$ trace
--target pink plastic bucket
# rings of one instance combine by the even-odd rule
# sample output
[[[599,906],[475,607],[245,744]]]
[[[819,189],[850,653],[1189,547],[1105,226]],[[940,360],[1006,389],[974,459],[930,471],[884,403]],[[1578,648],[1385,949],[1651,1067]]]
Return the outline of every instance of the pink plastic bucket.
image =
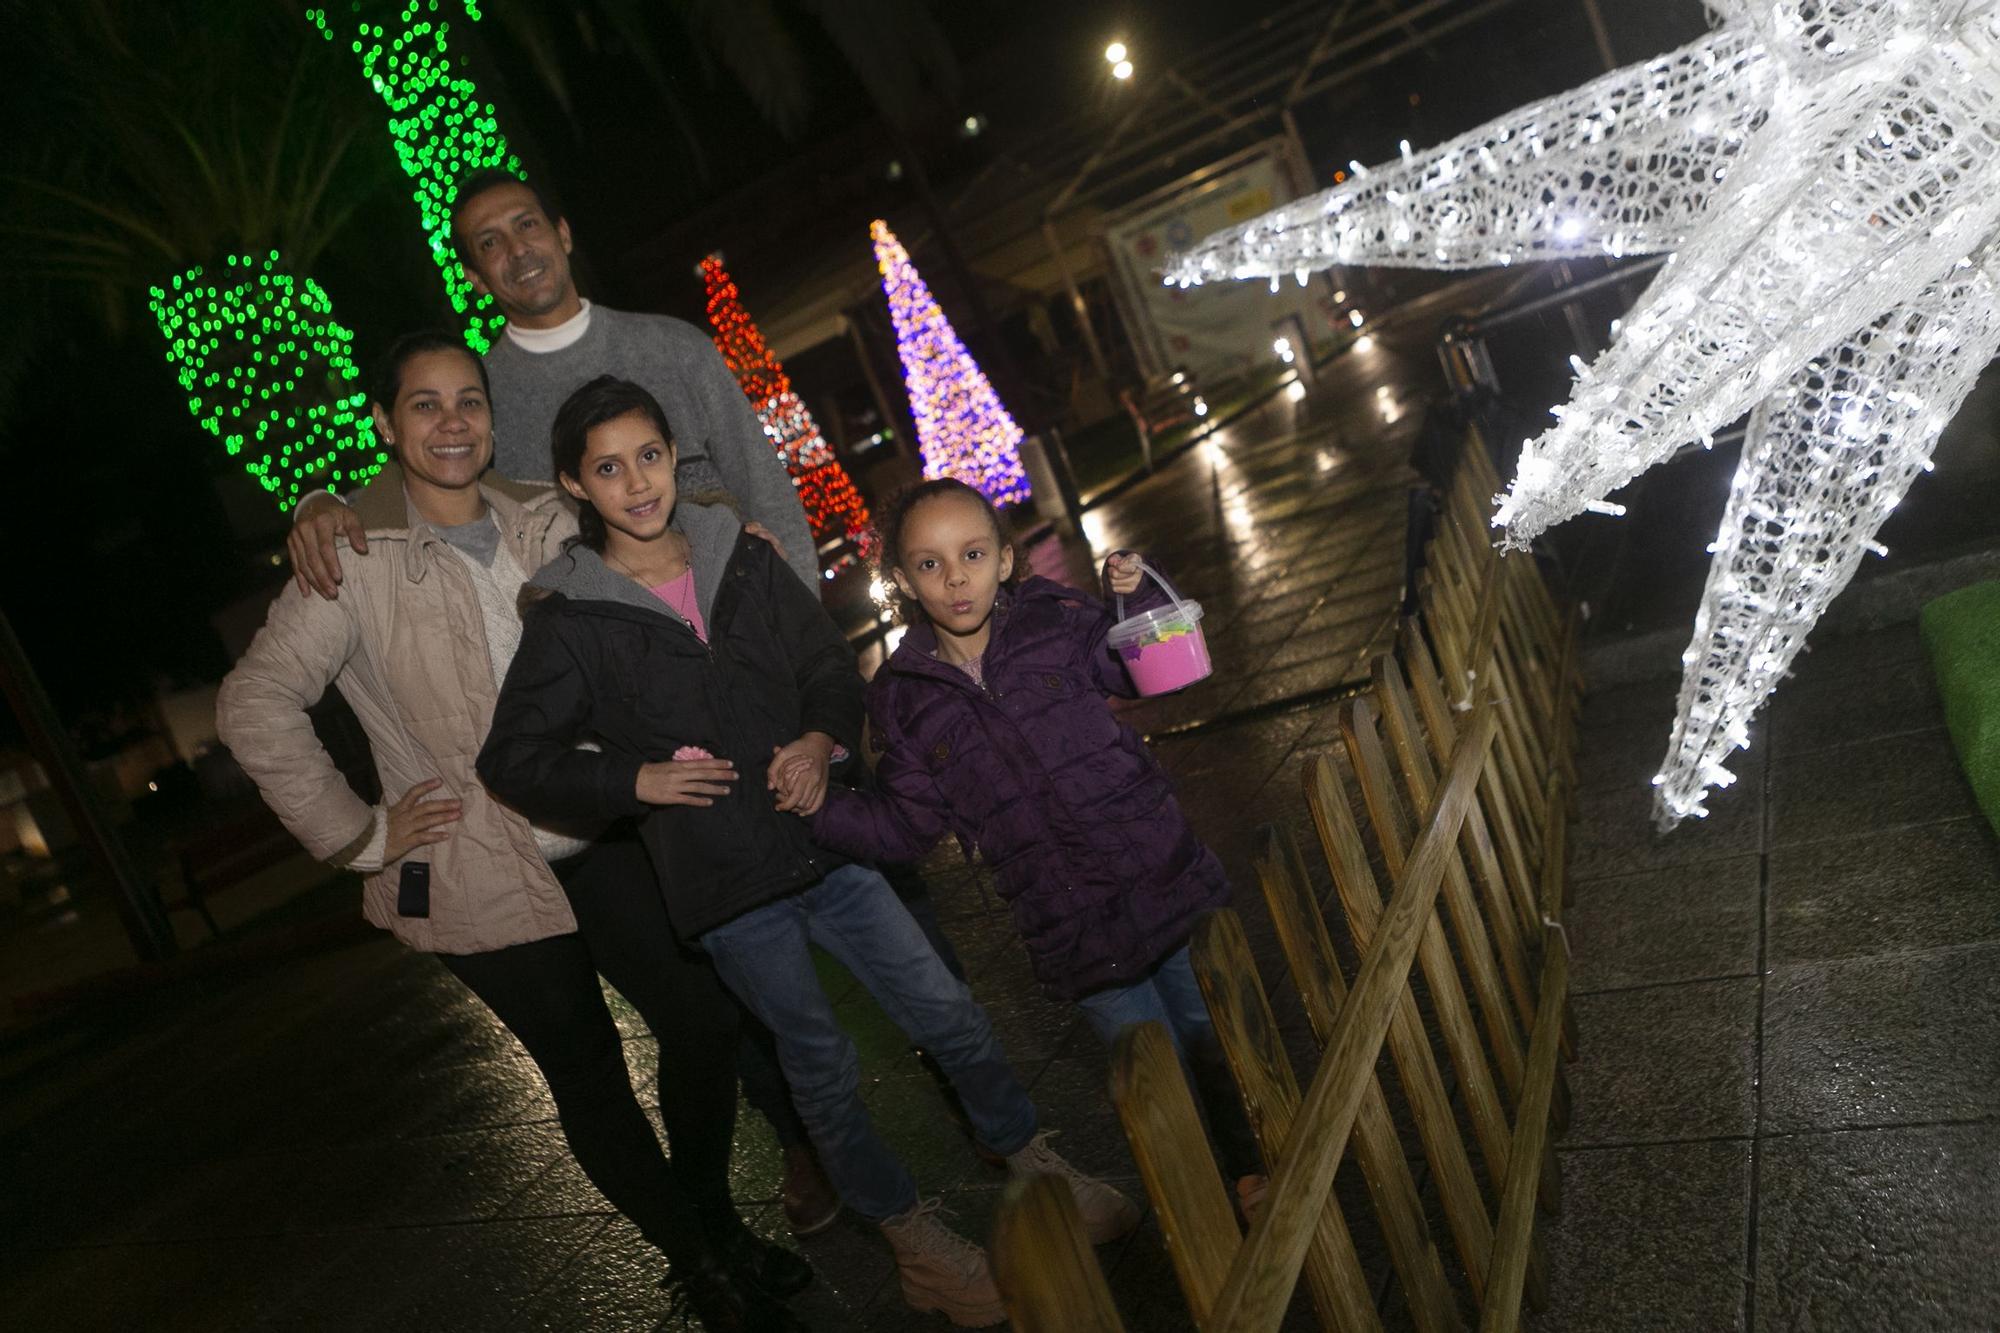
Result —
[[[1125,618],[1122,596],[1117,599],[1118,621],[1108,633],[1108,645],[1118,654],[1140,695],[1148,697],[1178,691],[1211,675],[1212,665],[1200,625],[1203,613],[1199,603],[1181,599],[1168,582],[1149,566],[1141,565],[1143,575],[1153,578],[1173,600],[1168,605]]]

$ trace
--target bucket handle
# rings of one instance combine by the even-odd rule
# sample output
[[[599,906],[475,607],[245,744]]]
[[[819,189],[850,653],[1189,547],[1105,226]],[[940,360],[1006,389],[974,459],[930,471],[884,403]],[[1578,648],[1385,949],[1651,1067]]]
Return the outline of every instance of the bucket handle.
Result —
[[[1165,591],[1177,609],[1185,604],[1185,599],[1181,598],[1173,586],[1158,570],[1146,563],[1142,559],[1140,563],[1142,578],[1149,576]],[[1114,623],[1122,622],[1125,618],[1123,594],[1114,594],[1116,609],[1116,618]]]

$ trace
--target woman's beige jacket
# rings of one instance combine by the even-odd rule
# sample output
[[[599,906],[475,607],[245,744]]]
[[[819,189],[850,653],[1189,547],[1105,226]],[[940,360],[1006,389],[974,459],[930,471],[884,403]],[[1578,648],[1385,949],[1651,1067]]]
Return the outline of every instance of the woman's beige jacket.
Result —
[[[576,930],[565,894],[541,855],[528,822],[490,797],[473,771],[488,731],[497,694],[478,598],[465,566],[408,503],[399,469],[392,466],[353,502],[369,538],[366,555],[341,547],[344,581],[334,602],[287,588],[222,688],[218,705],[219,735],[290,831],[313,855],[341,865],[359,855],[373,830],[374,810],[355,795],[317,738],[305,711],[335,683],[366,730],[387,803],[432,776],[444,783],[435,796],[460,799],[464,811],[447,841],[420,848],[408,858],[430,863],[428,918],[398,915],[399,862],[392,862],[365,881],[364,915],[415,949],[448,954],[475,954]],[[556,489],[503,481],[490,475],[481,485],[511,554],[525,571],[537,571],[576,528]]]

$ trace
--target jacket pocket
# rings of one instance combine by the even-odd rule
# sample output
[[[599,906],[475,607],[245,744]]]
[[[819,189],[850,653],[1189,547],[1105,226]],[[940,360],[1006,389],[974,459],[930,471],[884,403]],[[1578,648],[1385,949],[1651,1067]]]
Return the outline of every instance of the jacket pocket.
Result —
[[[641,700],[647,675],[645,665],[649,657],[648,636],[636,626],[617,624],[605,628],[603,643],[604,659],[609,668],[609,679],[617,698],[628,707],[635,707]]]
[[[1086,686],[1071,673],[1043,666],[1024,668],[1023,673],[1026,686],[1035,695],[1054,700],[1067,700],[1084,692]]]

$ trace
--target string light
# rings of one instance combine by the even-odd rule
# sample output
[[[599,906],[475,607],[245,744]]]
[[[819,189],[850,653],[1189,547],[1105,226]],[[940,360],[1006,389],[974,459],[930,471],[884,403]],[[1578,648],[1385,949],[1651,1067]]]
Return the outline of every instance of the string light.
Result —
[[[990,383],[961,342],[905,250],[883,220],[871,222],[871,236],[896,333],[909,399],[917,426],[924,477],[954,476],[979,490],[998,505],[1026,500],[1031,493],[1019,452],[1024,434],[1005,409]]]
[[[1169,263],[1168,282],[1261,277],[1342,262],[1460,269],[1533,259],[1675,251],[1542,437],[1528,441],[1496,517],[1512,547],[1593,506],[1632,477],[1753,412],[1690,649],[1668,756],[1656,781],[1655,817],[1664,827],[1704,811],[1705,790],[1731,781],[1722,760],[1749,741],[1749,722],[1854,570],[1999,343],[2000,225],[2000,9],[1930,0],[1710,1],[1723,26],[1694,44],[1502,117],[1434,150],[1363,173],[1341,186],[1214,235]]]
[[[1773,65],[1752,33],[1731,26],[1667,55],[1610,73],[1569,92],[1512,112],[1437,147],[1371,168],[1350,161],[1339,185],[1215,233],[1167,262],[1166,281],[1183,286],[1226,279],[1269,278],[1343,263],[1462,270],[1540,259],[1643,253],[1678,247],[1707,208],[1718,178],[1744,151],[1752,132],[1768,113],[1778,80]]]
[[[872,536],[866,503],[827,443],[782,366],[742,304],[739,289],[724,267],[721,256],[713,253],[701,260],[700,269],[707,293],[707,311],[718,350],[754,408],[765,431],[794,481],[816,542],[836,534],[848,537],[864,555],[871,554]],[[854,556],[848,553],[839,563],[850,563]]]
[[[476,170],[497,167],[522,176],[519,158],[509,150],[492,104],[480,101],[473,80],[454,74],[447,50],[450,23],[435,16],[440,0],[409,0],[393,30],[361,17],[361,0],[350,0],[354,35],[349,44],[366,78],[390,109],[389,127],[400,165],[416,184],[414,194],[432,258],[438,268],[453,310],[466,318],[465,335],[468,345],[483,355],[505,322],[490,297],[475,293],[456,254],[450,236],[449,219],[458,180]],[[307,17],[330,42],[338,40],[327,9],[307,9]],[[482,17],[473,0],[461,0],[469,21]]]
[[[1785,675],[1815,623],[1869,553],[1882,553],[1874,535],[1929,462],[1940,433],[2000,346],[2000,260],[1989,245],[1970,267],[1959,267],[1914,300],[1884,315],[1834,352],[1799,371],[1753,412],[1684,666],[1680,706],[1656,789],[1656,814],[1663,825],[1706,813],[1705,788],[1728,781],[1722,760],[1749,743],[1748,720]]]
[[[149,305],[167,345],[167,355],[199,427],[215,436],[283,510],[289,510],[306,490],[363,486],[382,469],[388,455],[377,440],[352,353],[352,333],[332,319],[331,301],[317,283],[282,272],[276,250],[263,257],[231,255],[213,280],[197,265],[173,279],[170,287],[152,287]]]

